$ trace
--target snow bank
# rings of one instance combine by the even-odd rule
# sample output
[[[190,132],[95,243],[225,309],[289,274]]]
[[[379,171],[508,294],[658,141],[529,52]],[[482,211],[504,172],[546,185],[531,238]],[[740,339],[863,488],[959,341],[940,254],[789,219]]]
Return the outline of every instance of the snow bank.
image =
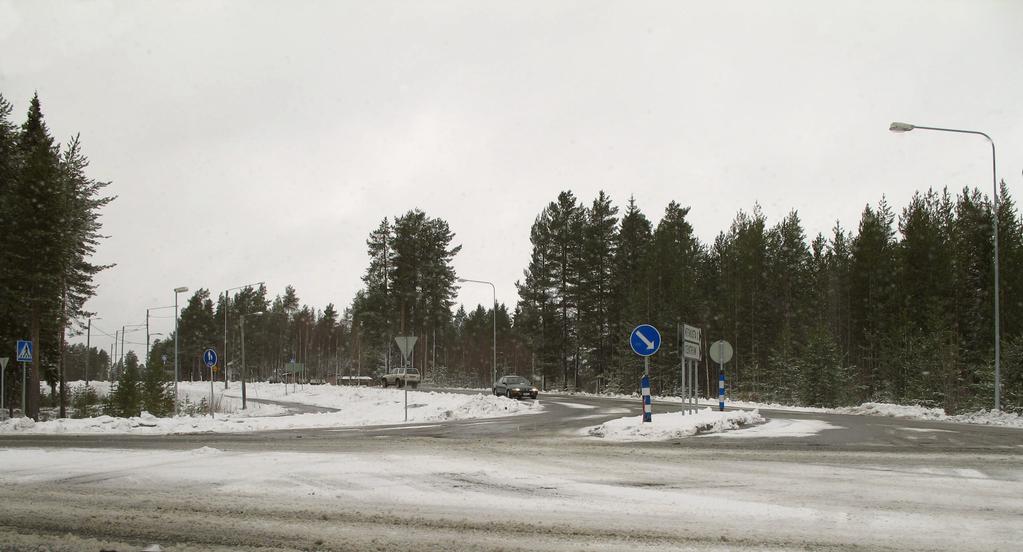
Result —
[[[1018,428],[1023,428],[1023,415],[1013,413],[984,410],[956,415],[947,415],[943,409],[917,406],[870,402],[852,407],[826,408],[793,406],[781,404],[731,400],[726,398],[725,403],[727,408],[738,408],[833,414],[868,415],[982,425],[991,425]],[[568,395],[588,396],[634,400],[639,400],[639,395],[601,394],[579,392]],[[685,402],[681,397],[669,396],[654,396],[653,401],[672,404]],[[716,408],[718,402],[701,399],[699,404]]]
[[[397,424],[404,423],[404,392],[393,389],[348,388],[328,386],[315,386],[314,396],[306,395],[304,400],[313,401],[316,396],[334,405],[336,412],[261,417],[260,413],[270,412],[279,413],[280,407],[263,408],[262,412],[251,410],[230,414],[217,414],[214,419],[207,416],[158,418],[145,413],[140,417],[118,418],[107,416],[82,419],[60,419],[38,423],[26,418],[15,418],[0,423],[0,433],[104,433],[171,434],[222,432],[246,432],[288,429],[305,429]],[[496,396],[408,391],[408,423],[498,417],[542,412],[541,403],[534,401],[519,401]],[[334,390],[346,400],[323,398]],[[288,399],[302,399],[302,394],[290,393]]]
[[[746,425],[761,423],[765,421],[758,411],[736,411],[720,412],[707,408],[695,414],[685,415],[681,412],[661,414],[654,414],[652,422],[643,423],[640,416],[631,416],[611,420],[588,430],[589,435],[615,441],[658,441],[682,438],[698,434],[715,433],[736,429]]]
[[[845,414],[870,415],[909,419],[953,422],[984,425],[994,425],[1019,428],[1023,428],[1023,416],[1014,413],[985,410],[957,415],[948,416],[942,408],[930,408],[919,406],[911,406],[882,403],[864,403],[858,406],[833,409],[832,412]]]

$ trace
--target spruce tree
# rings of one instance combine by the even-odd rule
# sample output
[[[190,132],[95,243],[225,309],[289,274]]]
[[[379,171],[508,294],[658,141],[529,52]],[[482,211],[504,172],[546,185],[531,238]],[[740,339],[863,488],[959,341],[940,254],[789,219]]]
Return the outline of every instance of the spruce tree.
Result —
[[[142,394],[138,359],[134,351],[128,351],[125,357],[124,367],[113,390],[108,397],[106,408],[106,414],[117,417],[131,417],[140,415],[142,407]]]

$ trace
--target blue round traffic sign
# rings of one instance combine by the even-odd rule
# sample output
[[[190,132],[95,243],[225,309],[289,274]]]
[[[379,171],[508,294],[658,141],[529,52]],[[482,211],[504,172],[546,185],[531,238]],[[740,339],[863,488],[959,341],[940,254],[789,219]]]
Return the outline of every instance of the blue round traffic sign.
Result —
[[[632,331],[630,338],[630,344],[634,352],[638,355],[646,357],[651,355],[657,352],[661,343],[661,337],[657,329],[648,324],[641,324]]]
[[[204,351],[203,358],[204,364],[208,367],[216,366],[218,359],[216,351],[212,348],[209,348]]]

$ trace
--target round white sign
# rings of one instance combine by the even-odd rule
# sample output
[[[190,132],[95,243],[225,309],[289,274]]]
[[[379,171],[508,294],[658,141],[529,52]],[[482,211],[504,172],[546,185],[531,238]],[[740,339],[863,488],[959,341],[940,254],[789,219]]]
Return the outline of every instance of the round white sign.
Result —
[[[728,363],[732,359],[734,351],[731,345],[727,341],[719,340],[710,345],[709,350],[709,354],[712,360],[720,364]]]

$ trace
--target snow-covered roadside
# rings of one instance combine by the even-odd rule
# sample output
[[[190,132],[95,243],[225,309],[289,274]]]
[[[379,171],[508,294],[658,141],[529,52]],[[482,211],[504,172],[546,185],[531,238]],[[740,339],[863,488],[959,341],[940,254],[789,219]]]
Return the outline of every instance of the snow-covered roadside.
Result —
[[[749,411],[734,411],[720,412],[707,408],[694,414],[686,415],[682,412],[655,414],[651,422],[643,423],[640,416],[631,416],[614,419],[592,428],[588,428],[586,432],[590,435],[612,441],[630,442],[637,441],[657,441],[682,438],[699,434],[717,433],[765,422],[757,410]]]
[[[336,412],[310,414],[282,415],[280,407],[263,408],[216,415],[214,419],[206,416],[159,418],[148,415],[130,418],[114,418],[109,416],[81,419],[61,419],[37,423],[25,418],[15,418],[0,423],[0,433],[113,433],[168,434],[222,432],[244,432],[285,429],[299,429],[396,424],[404,423],[404,392],[400,390],[336,386],[306,386],[308,392],[289,393],[286,398],[291,402],[336,408]],[[495,396],[408,391],[408,423],[418,423],[465,419],[488,418],[542,412],[540,403],[513,400]],[[259,398],[274,398],[274,393],[268,391]],[[210,392],[207,381],[204,392]],[[247,387],[247,396],[254,398]]]
[[[938,421],[1023,428],[1023,417],[1018,414],[991,410],[983,410],[975,412],[948,416],[942,408],[929,408],[918,406],[897,405],[884,403],[864,403],[858,406],[839,408],[828,410],[833,413],[881,416],[908,419]]]

